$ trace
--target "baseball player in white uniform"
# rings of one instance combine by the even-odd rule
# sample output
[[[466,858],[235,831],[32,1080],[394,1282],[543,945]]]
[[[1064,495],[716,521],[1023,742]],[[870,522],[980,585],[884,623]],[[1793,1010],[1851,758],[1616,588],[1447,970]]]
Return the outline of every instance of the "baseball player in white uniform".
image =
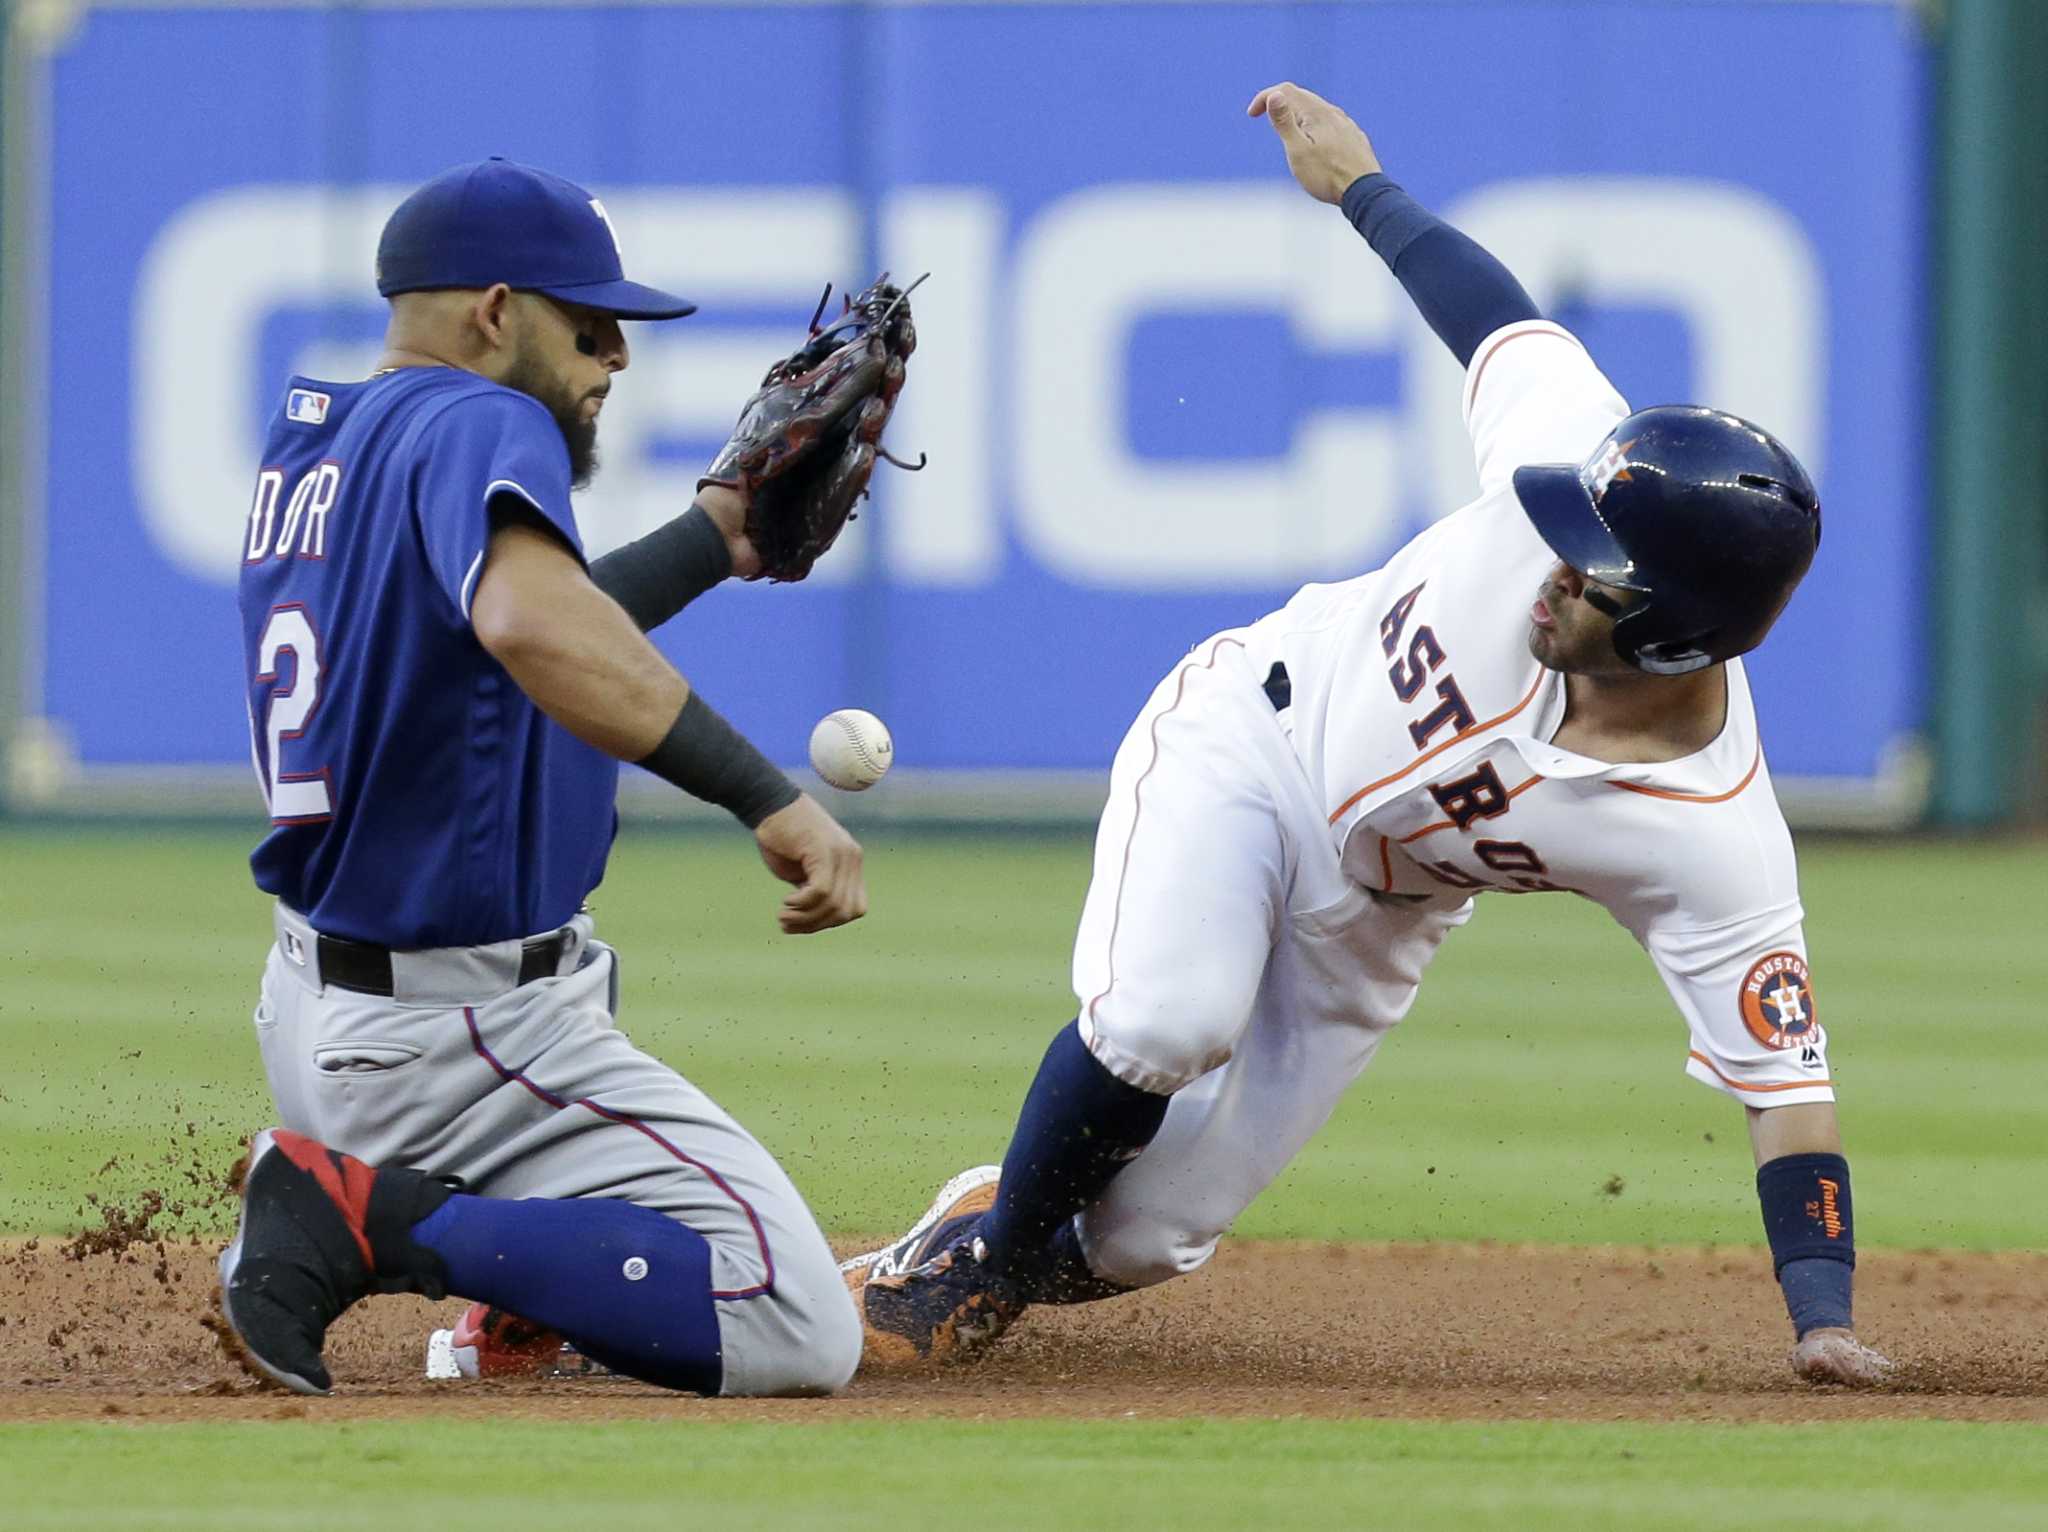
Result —
[[[1482,492],[1367,575],[1301,590],[1281,611],[1203,642],[1159,684],[1117,752],[1072,966],[1080,1012],[1049,1047],[1003,1162],[956,1176],[907,1236],[845,1268],[865,1315],[867,1361],[967,1354],[992,1341],[1031,1303],[1098,1299],[1195,1270],[1239,1214],[1307,1143],[1412,1004],[1426,965],[1481,892],[1576,892],[1605,906],[1644,946],[1687,1024],[1686,1073],[1745,1109],[1768,1240],[1796,1333],[1795,1370],[1817,1382],[1875,1383],[1889,1365],[1851,1333],[1852,1214],[1827,1048],[1810,981],[1793,847],[1773,793],[1741,654],[1760,642],[1810,564],[1821,535],[1818,498],[1793,455],[1761,429],[1714,410],[1667,407],[1633,413],[1572,334],[1546,320],[1500,263],[1387,180],[1364,132],[1331,103],[1286,83],[1256,96],[1304,190],[1343,209],[1466,367],[1464,407]]]

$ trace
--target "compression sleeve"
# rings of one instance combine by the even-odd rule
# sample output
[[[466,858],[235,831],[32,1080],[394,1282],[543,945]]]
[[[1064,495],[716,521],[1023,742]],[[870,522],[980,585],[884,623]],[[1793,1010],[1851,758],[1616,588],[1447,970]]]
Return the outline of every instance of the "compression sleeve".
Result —
[[[1428,212],[1383,173],[1361,176],[1346,190],[1341,203],[1344,214],[1400,281],[1426,322],[1463,365],[1467,366],[1482,340],[1505,325],[1541,317],[1540,311],[1511,272],[1475,241]]]
[[[693,505],[690,510],[644,537],[592,561],[589,572],[593,583],[617,600],[643,631],[653,631],[732,573],[731,553],[715,523],[701,505]]]

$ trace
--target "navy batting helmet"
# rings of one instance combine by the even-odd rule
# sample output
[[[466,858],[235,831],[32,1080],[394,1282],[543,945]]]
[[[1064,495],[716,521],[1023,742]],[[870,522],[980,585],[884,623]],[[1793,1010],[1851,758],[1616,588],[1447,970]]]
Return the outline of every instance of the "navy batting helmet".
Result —
[[[1591,590],[1586,599],[1617,619],[1612,640],[1619,656],[1638,669],[1655,674],[1685,674],[1748,652],[1761,642],[1811,564],[1821,533],[1819,500],[1806,472],[1788,450],[1767,432],[1732,415],[1698,407],[1662,406],[1639,411],[1622,421],[1583,465],[1524,465],[1512,475],[1516,496],[1538,532],[1562,560],[1593,580],[1641,594],[1626,608]]]

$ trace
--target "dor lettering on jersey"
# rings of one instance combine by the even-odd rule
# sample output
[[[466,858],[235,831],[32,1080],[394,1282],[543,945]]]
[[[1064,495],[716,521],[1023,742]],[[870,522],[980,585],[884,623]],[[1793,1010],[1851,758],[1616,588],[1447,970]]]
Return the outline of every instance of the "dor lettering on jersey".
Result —
[[[309,470],[294,487],[279,516],[284,480],[283,470],[270,466],[260,469],[252,502],[244,564],[289,557],[318,561],[326,557],[327,518],[340,493],[342,465],[330,459]]]

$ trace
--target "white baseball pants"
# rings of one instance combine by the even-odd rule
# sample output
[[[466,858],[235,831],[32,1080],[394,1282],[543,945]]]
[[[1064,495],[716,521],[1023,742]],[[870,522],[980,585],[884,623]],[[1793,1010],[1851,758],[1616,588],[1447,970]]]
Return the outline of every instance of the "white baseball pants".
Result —
[[[1253,635],[1239,630],[1209,639],[1160,683],[1117,752],[1073,959],[1081,1034],[1099,1063],[1128,1084],[1174,1095],[1158,1137],[1078,1219],[1082,1248],[1097,1275],[1131,1286],[1152,1284],[1203,1265],[1227,1228],[1313,1136],[1413,1002],[1422,972],[1447,933],[1470,917],[1470,902],[1421,907],[1380,901],[1344,877],[1321,804],[1261,683],[1270,662]]]

